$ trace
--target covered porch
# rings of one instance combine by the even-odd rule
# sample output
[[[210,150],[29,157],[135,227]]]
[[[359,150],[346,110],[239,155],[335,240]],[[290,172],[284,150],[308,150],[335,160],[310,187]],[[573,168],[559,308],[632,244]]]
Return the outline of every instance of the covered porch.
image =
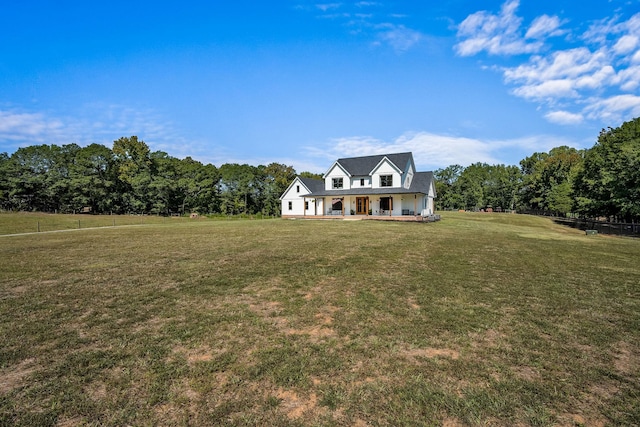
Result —
[[[306,205],[309,209],[305,209],[305,216],[334,218],[339,217],[379,217],[397,218],[409,220],[413,217],[422,215],[425,195],[418,193],[410,193],[408,194],[362,194],[315,196],[303,196]]]

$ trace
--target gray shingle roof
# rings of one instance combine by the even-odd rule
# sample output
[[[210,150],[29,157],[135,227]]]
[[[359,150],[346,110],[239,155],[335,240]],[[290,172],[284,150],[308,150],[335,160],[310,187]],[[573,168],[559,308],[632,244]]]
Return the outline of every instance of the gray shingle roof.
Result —
[[[404,173],[408,164],[410,163],[414,171],[412,182],[409,190],[403,187],[381,188],[354,188],[346,190],[342,189],[338,190],[325,190],[325,185],[324,180],[320,180],[300,177],[299,178],[310,191],[305,197],[343,196],[352,195],[367,195],[408,194],[413,194],[417,193],[428,194],[433,182],[433,172],[415,172],[415,166],[411,152],[402,153],[388,154],[338,159],[335,163],[339,163],[351,176],[369,176],[373,170],[385,156]]]
[[[311,178],[299,177],[299,178],[303,183],[309,190],[309,191],[313,193],[324,190],[324,180],[320,180]]]
[[[412,161],[412,153],[410,152],[403,153],[387,154],[359,157],[337,159],[337,162],[352,176],[368,176],[376,165],[386,156],[395,166],[404,171],[406,166],[409,161]]]

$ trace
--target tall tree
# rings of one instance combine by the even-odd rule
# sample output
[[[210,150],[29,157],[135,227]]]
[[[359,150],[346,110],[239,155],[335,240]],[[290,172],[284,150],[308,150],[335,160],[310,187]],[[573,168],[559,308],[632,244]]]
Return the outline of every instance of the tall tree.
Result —
[[[523,188],[521,196],[525,209],[544,210],[563,214],[571,212],[573,204],[573,180],[583,161],[583,153],[574,148],[563,146],[551,149],[548,153],[536,153],[524,159],[520,163],[523,175]]]
[[[575,190],[578,196],[578,209],[580,213],[590,216],[603,216],[616,217],[630,221],[640,219],[640,117],[624,123],[619,127],[601,131],[596,144],[586,152],[583,166],[577,174],[575,186]]]
[[[264,182],[263,213],[270,215],[280,215],[281,206],[279,198],[282,195],[296,175],[295,169],[291,166],[277,163],[270,163],[264,170]]]
[[[11,162],[9,155],[5,151],[0,154],[0,210],[8,210],[12,208],[10,201],[9,195],[11,190],[11,186],[9,182],[9,177]]]
[[[459,209],[464,208],[461,195],[458,186],[458,180],[464,170],[463,166],[455,164],[456,165],[451,165],[443,169],[439,169],[434,172],[434,175],[437,197],[435,201],[437,209]]]
[[[112,211],[116,205],[115,182],[116,178],[114,168],[114,157],[110,148],[94,143],[77,151],[74,162],[70,171],[70,180],[71,202],[74,210],[79,210],[85,207],[90,207],[93,213],[106,213]]]
[[[149,146],[136,136],[130,137],[123,137],[114,141],[113,150],[119,179],[123,185],[122,192],[124,205],[123,210],[143,213],[151,211],[152,205],[151,195],[152,173],[152,169],[153,163],[151,159]]]

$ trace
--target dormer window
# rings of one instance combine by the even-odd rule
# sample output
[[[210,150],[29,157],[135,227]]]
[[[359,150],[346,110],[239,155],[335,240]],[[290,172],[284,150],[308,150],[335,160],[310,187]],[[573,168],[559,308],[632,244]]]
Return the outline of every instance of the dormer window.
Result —
[[[342,189],[343,187],[343,178],[333,178],[332,181],[332,189]]]
[[[393,185],[393,175],[380,175],[380,187],[392,187]]]
[[[365,180],[366,179],[362,178],[360,180],[360,186],[363,187],[365,186]]]

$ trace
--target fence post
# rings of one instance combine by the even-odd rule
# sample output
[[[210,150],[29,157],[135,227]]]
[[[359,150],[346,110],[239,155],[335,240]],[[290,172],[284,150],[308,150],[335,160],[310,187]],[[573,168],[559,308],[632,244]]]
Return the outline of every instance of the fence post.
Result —
[[[38,220],[37,225],[37,232],[40,232],[40,223]]]
[[[78,220],[78,229],[82,228],[80,226],[80,220]]]

